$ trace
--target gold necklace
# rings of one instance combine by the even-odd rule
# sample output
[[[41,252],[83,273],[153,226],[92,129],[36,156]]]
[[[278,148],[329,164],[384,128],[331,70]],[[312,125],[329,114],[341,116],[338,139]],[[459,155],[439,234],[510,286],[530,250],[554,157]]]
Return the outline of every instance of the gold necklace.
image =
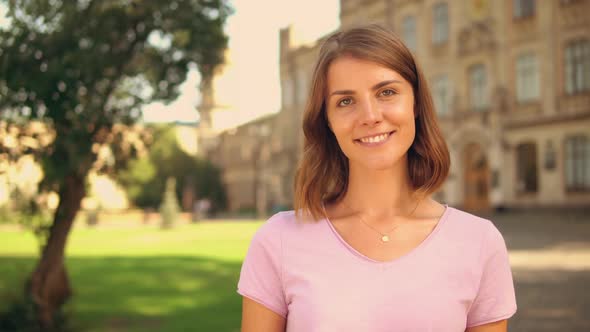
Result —
[[[359,213],[355,213],[358,217],[361,222],[382,236],[381,237],[382,242],[389,242],[390,239],[389,234],[399,227],[400,224],[397,224],[395,227],[388,231],[384,233],[381,232],[366,222]],[[416,210],[421,200],[418,200],[417,204],[416,205],[410,214],[410,215],[407,216],[408,218],[412,216]],[[342,202],[345,206],[351,210],[353,209],[343,200]]]

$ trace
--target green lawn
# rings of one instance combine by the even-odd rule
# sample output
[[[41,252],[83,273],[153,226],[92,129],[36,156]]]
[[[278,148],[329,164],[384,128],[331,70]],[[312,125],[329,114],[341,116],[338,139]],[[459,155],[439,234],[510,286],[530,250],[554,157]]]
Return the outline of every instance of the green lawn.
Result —
[[[154,227],[75,229],[71,234],[68,241],[66,263],[75,295],[65,308],[73,313],[73,325],[85,331],[239,331],[241,297],[235,292],[241,264],[251,238],[261,222],[211,222],[178,226],[172,230],[162,231]],[[36,259],[36,241],[30,233],[1,230],[0,235],[0,306],[22,289],[21,281],[30,271]]]

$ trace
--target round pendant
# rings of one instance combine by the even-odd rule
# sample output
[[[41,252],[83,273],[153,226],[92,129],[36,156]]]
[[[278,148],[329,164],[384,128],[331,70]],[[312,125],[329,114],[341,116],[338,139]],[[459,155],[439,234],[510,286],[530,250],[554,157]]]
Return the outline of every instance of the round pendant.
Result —
[[[381,239],[382,239],[383,242],[388,242],[389,240],[389,239],[388,235],[383,235]]]

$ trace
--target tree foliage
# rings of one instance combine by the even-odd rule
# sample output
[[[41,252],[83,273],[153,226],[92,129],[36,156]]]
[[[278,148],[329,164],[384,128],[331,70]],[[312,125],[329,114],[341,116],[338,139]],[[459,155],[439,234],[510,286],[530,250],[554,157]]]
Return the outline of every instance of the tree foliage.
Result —
[[[130,0],[81,0],[75,1],[43,0],[9,0],[8,4],[10,27],[0,31],[0,107],[5,118],[14,119],[40,118],[49,121],[58,134],[50,152],[43,158],[46,177],[44,184],[53,189],[68,172],[84,173],[93,163],[89,156],[94,142],[103,143],[113,123],[131,123],[137,119],[142,105],[157,100],[171,101],[177,97],[179,84],[183,82],[189,67],[196,66],[204,78],[209,77],[216,66],[222,62],[222,53],[228,41],[223,31],[223,24],[230,10],[222,0],[177,0],[173,1],[153,0],[134,1]],[[129,157],[124,155],[116,161],[124,163]]]
[[[188,189],[195,195],[197,199],[206,198],[210,200],[214,210],[224,209],[227,201],[221,178],[221,171],[209,161],[198,158],[187,153],[179,146],[176,134],[173,126],[165,125],[150,127],[150,136],[157,137],[149,147],[149,152],[143,157],[131,161],[128,167],[119,171],[116,178],[126,189],[131,200],[136,206],[144,208],[157,208],[161,204],[162,194],[165,190],[166,179],[174,178],[176,182],[176,196],[181,202],[184,190]]]

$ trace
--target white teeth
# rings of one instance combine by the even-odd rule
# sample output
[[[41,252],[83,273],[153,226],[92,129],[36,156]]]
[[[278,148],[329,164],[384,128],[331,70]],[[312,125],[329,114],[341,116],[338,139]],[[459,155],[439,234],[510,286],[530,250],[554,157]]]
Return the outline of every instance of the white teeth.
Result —
[[[365,138],[360,139],[361,142],[366,143],[377,143],[382,141],[386,139],[389,135],[387,132],[386,134]]]

